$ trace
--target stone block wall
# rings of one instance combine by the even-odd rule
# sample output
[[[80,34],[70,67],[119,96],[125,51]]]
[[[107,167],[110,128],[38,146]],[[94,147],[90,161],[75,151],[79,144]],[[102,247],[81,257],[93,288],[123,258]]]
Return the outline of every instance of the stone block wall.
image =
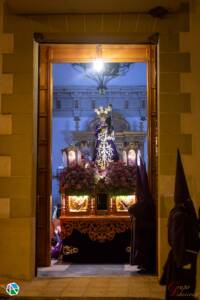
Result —
[[[34,32],[44,33],[53,39],[61,40],[65,39],[69,42],[79,41],[83,43],[95,42],[116,43],[124,41],[133,43],[155,33],[159,33],[158,59],[158,122],[159,126],[158,153],[159,162],[158,177],[158,269],[160,273],[168,251],[167,238],[167,219],[169,211],[173,203],[174,179],[175,172],[176,150],[178,146],[181,151],[192,194],[197,204],[199,200],[199,181],[200,175],[196,162],[200,159],[198,154],[199,140],[198,126],[199,100],[200,90],[197,77],[199,59],[197,50],[195,46],[196,25],[199,21],[197,12],[190,12],[195,14],[196,19],[189,23],[189,13],[187,4],[183,4],[179,12],[164,19],[158,19],[142,14],[104,14],[82,15],[56,15],[18,16],[5,11],[0,10],[4,15],[4,21],[1,27],[1,37],[6,43],[0,48],[1,84],[0,151],[0,229],[3,237],[8,237],[3,242],[1,249],[1,256],[3,263],[0,267],[0,275],[10,275],[26,279],[34,277],[35,219],[35,184],[34,133],[37,119],[34,113],[35,100],[34,99],[34,49],[33,36]],[[192,49],[185,40],[185,35],[188,41],[192,40]],[[14,243],[17,247],[7,247]]]
[[[190,61],[190,55],[188,51],[181,51],[179,38],[180,36],[180,32],[185,32],[189,31],[189,20],[187,16],[187,5],[183,4],[182,9],[183,9],[177,21],[171,25],[171,29],[164,34],[160,33],[159,55],[158,62],[159,60],[158,93],[159,143],[159,164],[158,187],[159,192],[158,207],[158,248],[159,270],[161,272],[168,250],[167,239],[167,221],[169,212],[173,205],[174,181],[175,177],[176,157],[176,150],[179,148],[183,157],[192,155],[192,134],[187,134],[181,130],[181,117],[182,113],[189,113],[191,110],[190,97],[190,93],[187,93],[181,89],[181,77],[183,73],[186,74],[191,70]],[[172,34],[172,28],[174,29]]]
[[[27,86],[28,77],[20,81],[20,72],[23,68],[23,55],[15,60],[15,56],[16,48],[14,44],[14,33],[11,32],[7,33],[3,30],[3,25],[5,18],[3,2],[2,0],[0,2],[0,18],[1,22],[0,27],[0,216],[1,254],[0,272],[1,276],[6,276],[24,278],[28,279],[34,277],[34,236],[35,228],[33,214],[33,191],[33,187],[31,182],[32,172],[32,144],[31,127],[33,122],[32,99],[31,92],[28,104],[28,97],[25,92],[26,88],[30,91],[32,88],[32,82]],[[10,58],[9,62],[5,69],[5,61]],[[30,64],[29,59],[24,67]],[[7,108],[4,106],[6,101]],[[32,69],[31,64],[30,74]]]
[[[8,113],[9,114],[2,114],[1,103],[1,99],[2,94],[8,94],[12,93],[12,83],[13,79],[12,74],[3,74],[2,70],[3,66],[3,54],[8,53],[12,53],[13,49],[13,35],[9,34],[3,33],[3,17],[4,13],[3,6],[3,1],[0,1],[0,136],[5,137],[9,137],[12,133],[12,115]],[[10,179],[11,175],[11,157],[8,152],[0,151],[0,179]],[[0,198],[0,219],[8,219],[10,216],[10,199],[9,195],[3,196],[1,193]]]
[[[199,149],[200,145],[200,89],[199,81],[200,63],[199,53],[200,41],[200,37],[199,33],[200,23],[200,0],[191,1],[190,8],[190,32],[180,33],[180,47],[181,51],[190,53],[190,59],[191,63],[190,72],[181,74],[181,89],[186,93],[190,95],[191,99],[191,107],[189,112],[184,111],[181,115],[180,123],[181,125],[181,131],[188,135],[192,135],[191,148],[192,146],[192,156],[188,156],[184,157],[184,163],[190,186],[191,193],[194,200],[196,204],[196,208],[200,208],[200,167],[199,169],[200,161]]]

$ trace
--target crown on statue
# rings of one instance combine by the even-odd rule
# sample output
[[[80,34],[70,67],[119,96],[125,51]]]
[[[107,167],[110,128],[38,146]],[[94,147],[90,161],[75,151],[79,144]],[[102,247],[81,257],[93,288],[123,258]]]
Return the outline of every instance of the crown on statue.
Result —
[[[104,108],[105,107],[100,106],[99,108],[94,109],[94,110],[98,116],[104,115],[108,115],[110,111],[111,113],[112,109],[112,105],[110,103],[108,106]]]

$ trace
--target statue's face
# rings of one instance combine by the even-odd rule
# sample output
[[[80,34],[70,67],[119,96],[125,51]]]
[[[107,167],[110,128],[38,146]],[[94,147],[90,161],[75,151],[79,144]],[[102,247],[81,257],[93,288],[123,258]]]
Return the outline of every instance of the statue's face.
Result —
[[[105,115],[101,115],[100,117],[100,121],[103,122],[107,121],[106,120],[106,116]]]

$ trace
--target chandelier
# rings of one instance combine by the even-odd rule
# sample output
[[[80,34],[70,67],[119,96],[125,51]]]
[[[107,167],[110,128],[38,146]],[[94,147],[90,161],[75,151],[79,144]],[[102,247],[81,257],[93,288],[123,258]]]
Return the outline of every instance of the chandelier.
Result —
[[[101,45],[97,45],[97,55],[96,59],[92,62],[88,63],[73,63],[72,65],[75,70],[84,74],[84,76],[92,80],[96,83],[99,94],[104,95],[106,91],[108,82],[109,82],[117,77],[122,76],[124,76],[129,70],[130,66],[134,64],[135,63],[108,63],[104,62],[102,58],[102,54]]]

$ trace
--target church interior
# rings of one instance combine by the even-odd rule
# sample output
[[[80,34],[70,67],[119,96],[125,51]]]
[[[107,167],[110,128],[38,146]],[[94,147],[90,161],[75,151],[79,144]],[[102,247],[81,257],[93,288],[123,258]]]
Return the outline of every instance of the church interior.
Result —
[[[124,182],[125,190],[119,189],[120,179],[117,183],[118,187],[111,192],[106,186],[100,190],[98,186],[103,179],[108,177],[107,173],[110,165],[114,160],[111,155],[106,152],[109,145],[101,149],[102,153],[99,152],[97,160],[95,144],[98,144],[95,132],[102,114],[100,110],[104,110],[110,106],[113,110],[107,114],[111,118],[114,138],[114,143],[118,156],[117,161],[123,165],[135,167],[141,155],[146,164],[148,156],[147,133],[148,122],[147,109],[147,67],[145,62],[119,63],[104,63],[102,71],[97,71],[92,62],[87,64],[54,64],[53,69],[53,97],[52,140],[52,212],[53,216],[52,222],[64,235],[62,248],[60,253],[55,255],[56,245],[52,251],[52,255],[57,258],[61,255],[63,261],[69,262],[96,263],[129,263],[130,235],[130,219],[127,206],[135,202],[135,191],[133,186],[131,191],[129,183],[124,181],[123,174],[118,172]],[[96,177],[96,186],[92,192],[86,188],[82,189],[82,176],[78,172],[77,166],[83,166],[89,169],[93,163],[96,167],[91,170],[92,176]],[[74,188],[68,187],[60,192],[60,174],[70,172],[76,172]],[[66,169],[74,166],[74,170]],[[85,225],[85,232],[81,229]],[[60,216],[59,221],[55,214]],[[67,181],[70,186],[72,183]]]
[[[190,197],[193,202],[193,213],[200,213],[200,159],[199,86],[200,0],[152,0],[148,1],[114,0],[83,0],[50,2],[46,0],[0,0],[0,237],[0,296],[11,295],[12,283],[16,284],[14,288],[15,295],[33,297],[121,297],[125,300],[129,297],[165,299],[165,289],[159,284],[170,248],[168,237],[169,216],[174,205],[176,191],[177,149],[182,162]],[[144,190],[152,196],[155,218],[147,241],[147,249],[154,242],[153,270],[147,274],[138,272],[137,266],[141,263],[133,264],[131,251],[137,246],[131,207],[140,202],[139,177]],[[200,263],[198,254],[196,280],[196,299],[200,299]],[[141,224],[145,225],[146,217],[144,213]]]

